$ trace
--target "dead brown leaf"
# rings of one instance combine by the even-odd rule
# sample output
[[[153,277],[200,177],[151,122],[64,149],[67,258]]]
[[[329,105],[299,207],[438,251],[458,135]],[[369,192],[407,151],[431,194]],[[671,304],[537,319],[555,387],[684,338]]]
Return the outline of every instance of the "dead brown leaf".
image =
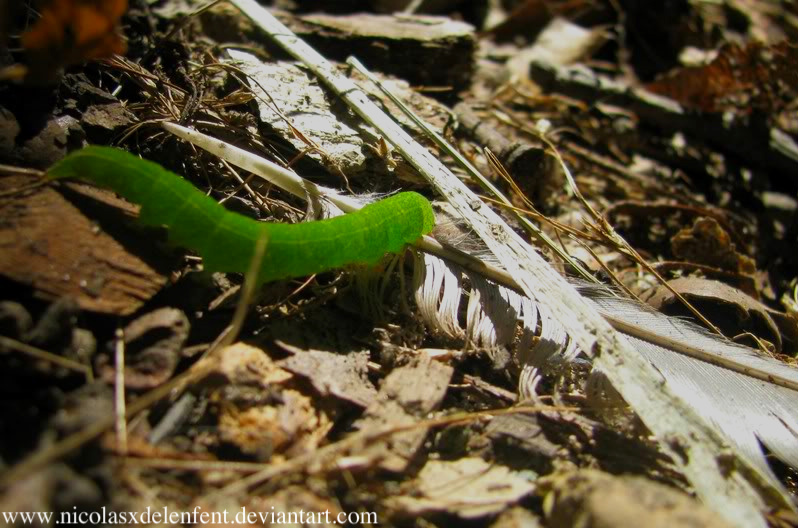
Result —
[[[480,458],[466,457],[455,461],[429,461],[413,481],[406,483],[405,487],[409,493],[386,501],[389,505],[404,515],[415,516],[431,512],[447,512],[465,519],[472,519],[497,513],[505,509],[508,505],[516,502],[533,491],[534,485],[530,480],[504,466],[489,463]]]
[[[377,392],[367,377],[369,352],[354,352],[346,354],[337,354],[320,350],[306,350],[278,341],[277,345],[295,355],[280,362],[281,367],[295,374],[308,378],[316,390],[323,396],[333,396],[350,402],[362,407],[366,407],[375,399]]]
[[[688,107],[705,112],[721,112],[731,110],[742,115],[757,110],[767,113],[779,113],[798,93],[798,71],[794,68],[798,57],[798,48],[786,41],[769,47],[759,42],[753,42],[744,47],[734,44],[725,45],[712,62],[704,66],[681,68],[648,85],[650,91],[673,99]]]
[[[126,44],[116,29],[120,19],[127,9],[127,0],[52,0],[41,10],[41,16],[34,26],[22,35],[22,46],[30,52],[49,55],[48,61],[54,60],[65,66],[125,52]],[[30,66],[35,69],[39,65],[34,63]]]
[[[675,257],[682,260],[748,275],[752,275],[756,270],[754,261],[749,257],[738,252],[728,233],[723,228],[718,221],[710,217],[697,217],[691,227],[682,229],[671,238],[671,248]]]
[[[733,337],[748,331],[773,344],[779,352],[782,348],[782,336],[776,323],[770,314],[771,310],[765,305],[739,290],[719,281],[695,277],[685,277],[667,282],[674,290],[699,307],[707,318],[722,329],[727,336]],[[674,294],[664,286],[659,286],[645,300],[659,311],[671,305],[676,306]]]
[[[230,382],[220,386],[216,399],[220,400],[219,435],[221,440],[235,445],[243,452],[261,459],[269,459],[274,452],[302,452],[315,449],[327,434],[332,424],[331,419],[320,405],[292,384],[293,375],[279,367],[271,358],[260,349],[239,342],[221,351],[217,374],[221,374]]]

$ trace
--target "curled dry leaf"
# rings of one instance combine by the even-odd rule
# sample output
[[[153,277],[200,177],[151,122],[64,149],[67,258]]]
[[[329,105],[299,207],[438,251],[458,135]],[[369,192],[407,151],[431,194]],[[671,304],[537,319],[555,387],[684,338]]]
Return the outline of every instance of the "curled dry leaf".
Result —
[[[181,350],[188,336],[190,327],[189,321],[183,312],[174,308],[160,308],[135,319],[124,329],[125,353],[125,385],[127,389],[144,390],[154,388],[171,378],[181,356]],[[112,384],[114,377],[114,367],[106,364],[98,366],[102,377],[107,382]]]
[[[773,344],[778,352],[782,349],[782,334],[772,315],[773,310],[739,290],[718,281],[694,277],[686,277],[667,282],[673,289],[699,307],[707,318],[718,326],[727,336],[732,337],[747,331]],[[674,294],[664,286],[660,286],[652,292],[646,300],[651,305],[659,310],[678,306]]]
[[[220,440],[236,446],[242,452],[262,460],[270,458],[273,453],[302,452],[315,449],[326,435],[332,425],[330,418],[317,402],[302,392],[291,373],[279,367],[268,355],[258,348],[239,343],[220,351],[217,371],[211,375],[223,383],[213,400],[223,402],[220,408],[218,429]]]
[[[671,248],[674,256],[682,260],[749,275],[755,272],[755,262],[749,257],[738,252],[727,231],[722,227],[718,221],[710,217],[697,217],[691,227],[682,229],[671,238]]]

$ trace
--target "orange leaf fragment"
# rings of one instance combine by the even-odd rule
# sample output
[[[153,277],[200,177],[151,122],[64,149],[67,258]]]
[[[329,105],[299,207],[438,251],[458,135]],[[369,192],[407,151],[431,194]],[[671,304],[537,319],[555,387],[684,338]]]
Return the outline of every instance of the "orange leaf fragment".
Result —
[[[757,110],[767,113],[779,113],[798,95],[798,75],[795,65],[798,60],[798,47],[786,41],[771,46],[756,42],[749,43],[745,47],[735,44],[728,44],[722,47],[713,61],[703,66],[680,68],[647,85],[648,90],[673,99],[690,108],[709,113],[731,111],[745,115]]]
[[[121,34],[117,30],[120,19],[127,9],[127,0],[51,0],[42,10],[40,19],[26,32],[22,35],[22,44],[31,56],[30,70],[43,73],[55,66],[66,66],[122,53],[126,50],[126,45]]]

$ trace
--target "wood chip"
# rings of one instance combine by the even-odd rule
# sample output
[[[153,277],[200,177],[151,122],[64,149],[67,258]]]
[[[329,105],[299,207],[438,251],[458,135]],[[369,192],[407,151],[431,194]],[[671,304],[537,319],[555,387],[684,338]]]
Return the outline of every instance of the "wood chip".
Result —
[[[431,86],[450,86],[456,89],[465,88],[470,80],[473,69],[473,57],[476,47],[474,26],[444,17],[424,16],[355,14],[346,16],[310,15],[298,18],[282,18],[284,23],[327,57],[343,62],[353,49],[357,50],[358,59],[367,64],[379,64],[384,73],[388,73],[416,84]]]
[[[0,245],[3,257],[0,261],[0,274],[20,283],[33,287],[37,296],[51,301],[64,296],[74,298],[81,309],[117,315],[127,315],[135,311],[167,283],[163,255],[159,265],[148,240],[150,251],[146,251],[140,237],[120,228],[119,221],[122,211],[129,216],[132,212],[131,206],[108,193],[93,189],[93,196],[103,195],[105,204],[111,206],[107,232],[96,223],[84,215],[79,209],[52,187],[43,187],[25,193],[0,197]],[[34,180],[20,176],[0,177],[0,193],[31,185]],[[77,185],[74,189],[87,189]],[[109,233],[120,236],[119,240]]]

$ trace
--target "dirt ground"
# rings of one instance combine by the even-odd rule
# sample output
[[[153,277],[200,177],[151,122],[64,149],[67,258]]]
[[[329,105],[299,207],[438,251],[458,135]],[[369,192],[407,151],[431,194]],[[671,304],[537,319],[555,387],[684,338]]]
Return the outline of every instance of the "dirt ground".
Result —
[[[261,19],[258,2],[179,0],[0,0],[0,516],[0,526],[95,524],[310,526],[334,525],[544,527],[707,526],[798,526],[798,46],[798,2],[763,0],[459,0],[273,1]],[[280,254],[274,234],[258,257],[256,224],[312,222],[342,211],[351,213],[350,222],[296,231]],[[385,206],[372,216],[352,210],[400,191],[414,191],[431,201],[437,225],[427,238],[413,212],[427,204]],[[203,195],[223,205],[243,243],[200,228],[212,213]],[[87,145],[118,148],[103,165],[78,164],[67,179],[52,180]],[[192,183],[192,191],[167,182],[135,195],[120,182],[138,172],[171,183],[169,171]],[[401,226],[406,240],[364,265],[363,248],[382,248],[392,236],[384,225]],[[287,272],[262,284],[254,264],[284,261]],[[322,246],[321,238],[342,234],[339,245]],[[242,161],[235,147],[267,161]],[[144,167],[121,151],[161,165]],[[306,271],[308,262],[337,262]]]

